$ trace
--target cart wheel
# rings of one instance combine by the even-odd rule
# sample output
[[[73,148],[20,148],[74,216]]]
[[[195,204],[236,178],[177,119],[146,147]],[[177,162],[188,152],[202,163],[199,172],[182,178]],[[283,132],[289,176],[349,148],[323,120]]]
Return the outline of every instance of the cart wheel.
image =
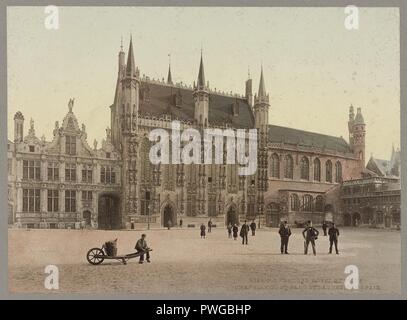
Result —
[[[93,265],[97,265],[103,262],[104,260],[103,256],[105,255],[103,251],[99,248],[93,248],[89,250],[86,257],[88,262]]]

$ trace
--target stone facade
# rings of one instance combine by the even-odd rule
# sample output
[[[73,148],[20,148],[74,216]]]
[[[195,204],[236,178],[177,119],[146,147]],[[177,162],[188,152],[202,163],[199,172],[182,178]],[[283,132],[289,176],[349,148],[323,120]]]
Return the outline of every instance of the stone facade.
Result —
[[[363,226],[383,228],[394,228],[399,229],[401,224],[400,215],[401,194],[400,173],[400,151],[393,148],[390,160],[377,159],[372,156],[368,162],[362,178],[353,180],[344,181],[341,188],[340,196],[343,208],[343,224],[350,226]]]
[[[19,111],[14,118],[15,133],[14,141],[9,141],[9,223],[19,227],[48,228],[89,228],[112,229],[175,225],[182,219],[185,225],[197,225],[210,219],[218,226],[255,219],[262,225],[275,226],[283,219],[293,224],[311,220],[317,223],[327,219],[343,224],[343,209],[340,194],[342,181],[361,178],[364,170],[365,148],[365,124],[359,107],[355,116],[352,105],[349,110],[349,143],[342,138],[324,135],[267,124],[271,108],[262,70],[258,93],[253,95],[251,78],[247,80],[245,95],[228,94],[211,88],[205,80],[203,59],[201,55],[197,82],[192,86],[172,82],[171,70],[169,69],[167,81],[141,76],[135,63],[131,41],[126,61],[124,51],[119,51],[117,84],[113,103],[110,107],[112,128],[106,130],[106,136],[99,149],[96,140],[91,148],[88,144],[85,124],[80,127],[73,111],[74,101],[70,100],[67,113],[61,125],[56,121],[52,142],[37,138],[32,120],[28,133],[24,137],[24,117]],[[199,164],[153,165],[148,158],[152,143],[148,138],[151,130],[158,128],[170,130],[173,119],[179,121],[182,129],[193,128],[200,130],[205,128],[230,129],[258,129],[257,172],[252,176],[238,176],[238,165],[222,164]]]

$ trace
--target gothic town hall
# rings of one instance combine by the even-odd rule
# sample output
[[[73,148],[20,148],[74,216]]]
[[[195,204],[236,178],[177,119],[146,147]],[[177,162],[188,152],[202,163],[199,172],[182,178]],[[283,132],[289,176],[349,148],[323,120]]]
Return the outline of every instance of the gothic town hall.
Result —
[[[37,137],[33,119],[27,124],[27,116],[18,111],[14,117],[14,141],[8,142],[8,156],[9,224],[16,227],[31,228],[62,228],[129,229],[143,227],[165,227],[169,223],[176,226],[182,218],[184,226],[196,226],[210,218],[218,227],[255,219],[263,226],[277,226],[282,219],[294,224],[310,220],[317,224],[324,220],[332,220],[342,225],[345,213],[341,200],[341,188],[343,181],[363,178],[370,171],[365,168],[365,123],[360,108],[349,107],[349,127],[349,143],[342,138],[268,124],[270,107],[269,96],[265,89],[265,80],[262,71],[257,93],[253,93],[251,78],[245,82],[245,95],[228,94],[211,88],[205,78],[202,54],[197,79],[193,86],[173,82],[170,67],[166,81],[141,77],[133,53],[131,40],[127,55],[121,49],[118,56],[118,78],[110,113],[111,125],[100,145],[96,141],[88,143],[85,124],[80,125],[75,115],[75,103],[73,99],[69,101],[67,113],[61,122],[56,121],[52,141]],[[152,145],[148,138],[149,132],[156,128],[170,129],[172,120],[178,120],[183,128],[258,129],[257,170],[254,176],[238,176],[237,164],[200,164],[152,165],[149,159],[149,151]]]

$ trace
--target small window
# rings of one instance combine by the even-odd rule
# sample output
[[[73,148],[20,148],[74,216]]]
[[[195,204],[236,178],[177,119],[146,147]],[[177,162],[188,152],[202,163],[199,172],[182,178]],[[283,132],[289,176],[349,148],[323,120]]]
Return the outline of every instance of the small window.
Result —
[[[29,146],[29,152],[34,152],[35,151],[35,147],[33,146]]]
[[[208,177],[208,182],[211,183],[212,183],[212,177]]]
[[[106,153],[106,158],[111,158],[111,153],[109,152]]]

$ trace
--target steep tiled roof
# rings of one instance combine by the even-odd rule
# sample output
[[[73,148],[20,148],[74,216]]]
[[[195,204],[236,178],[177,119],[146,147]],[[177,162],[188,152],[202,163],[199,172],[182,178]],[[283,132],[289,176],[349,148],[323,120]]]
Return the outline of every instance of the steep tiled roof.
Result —
[[[317,133],[311,132],[279,126],[273,125],[269,125],[269,142],[283,142],[286,144],[299,145],[301,146],[323,148],[330,150],[336,151],[342,153],[353,153],[348,143],[341,137],[330,136]]]
[[[379,159],[372,157],[371,157],[368,162],[366,166],[366,168],[373,171],[380,176],[390,176],[397,175],[398,170],[396,169],[399,165],[395,159],[391,160],[387,160]]]
[[[140,87],[140,110],[141,114],[159,117],[165,114],[169,114],[175,119],[190,121],[194,121],[194,107],[193,90],[183,87],[174,86],[148,81],[142,81]],[[239,128],[254,128],[254,119],[252,111],[246,100],[240,97],[226,96],[210,92],[209,97],[209,123],[213,125],[222,125],[227,124],[232,127]],[[233,114],[233,104],[237,104],[237,114]]]

